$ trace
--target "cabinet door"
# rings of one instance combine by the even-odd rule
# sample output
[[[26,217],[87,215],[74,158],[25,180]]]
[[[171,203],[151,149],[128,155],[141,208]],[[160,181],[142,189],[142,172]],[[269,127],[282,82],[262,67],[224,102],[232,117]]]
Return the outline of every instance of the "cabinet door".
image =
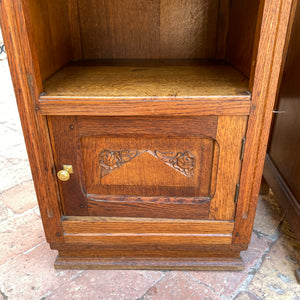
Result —
[[[223,117],[211,116],[172,118],[100,117],[49,117],[48,121],[56,164],[56,171],[61,170],[64,165],[72,165],[73,171],[69,180],[65,182],[58,180],[61,193],[61,202],[65,215],[159,218],[211,219],[233,220],[235,206],[234,202],[236,187],[239,177],[241,163],[240,158],[242,139],[245,133],[247,117]]]

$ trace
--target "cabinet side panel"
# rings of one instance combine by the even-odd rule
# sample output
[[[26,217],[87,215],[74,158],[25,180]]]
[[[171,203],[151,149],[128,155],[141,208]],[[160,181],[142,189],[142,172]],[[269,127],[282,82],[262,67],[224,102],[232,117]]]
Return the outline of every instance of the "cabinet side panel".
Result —
[[[46,79],[72,59],[72,52],[68,18],[68,12],[66,2],[59,0],[28,0],[27,5],[31,22],[31,33],[37,49],[42,80]]]
[[[59,202],[59,198],[52,168],[53,164],[46,126],[44,120],[39,113],[34,111],[33,107],[34,99],[37,93],[38,85],[35,79],[33,67],[31,62],[33,58],[30,50],[22,3],[22,0],[12,1],[0,1],[0,18],[3,35],[8,55],[8,58],[18,106],[22,126],[34,182],[47,241],[51,243],[54,242],[58,243],[63,242],[63,237],[61,225],[61,212]]]
[[[226,52],[228,33],[229,26],[230,6],[230,0],[220,0],[219,3],[219,7],[218,26],[217,45],[217,49],[216,58],[219,59],[224,59],[226,56]]]
[[[67,0],[68,12],[69,16],[70,32],[72,47],[73,60],[77,61],[78,60],[82,60],[82,48],[81,35],[80,26],[79,15],[78,4],[78,0]]]
[[[260,0],[232,0],[231,3],[229,29],[227,51],[227,59],[246,76],[249,77],[251,68],[252,60],[252,56],[255,32],[257,20],[259,5]]]
[[[255,72],[252,99],[253,105],[253,109],[250,115],[248,124],[244,157],[241,176],[241,185],[237,207],[235,226],[233,241],[235,244],[249,243],[250,241],[261,179],[265,157],[274,104],[278,88],[279,81],[284,55],[284,50],[288,32],[290,18],[294,0],[266,0],[264,10]]]

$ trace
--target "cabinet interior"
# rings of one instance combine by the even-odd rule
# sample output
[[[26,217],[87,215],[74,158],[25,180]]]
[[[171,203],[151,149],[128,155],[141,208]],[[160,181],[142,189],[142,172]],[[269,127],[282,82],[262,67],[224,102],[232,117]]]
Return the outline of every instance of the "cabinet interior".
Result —
[[[28,28],[37,53],[40,74],[43,82],[43,91],[46,96],[94,97],[179,96],[222,96],[243,95],[250,89],[249,80],[255,56],[254,42],[258,21],[259,0],[108,0],[26,0]]]

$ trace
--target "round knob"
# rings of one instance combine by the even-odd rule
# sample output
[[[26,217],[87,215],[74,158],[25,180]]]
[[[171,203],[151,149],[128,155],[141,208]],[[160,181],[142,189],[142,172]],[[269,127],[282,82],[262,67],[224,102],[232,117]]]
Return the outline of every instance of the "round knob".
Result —
[[[64,170],[60,170],[57,174],[58,179],[62,181],[68,181],[70,179],[70,175],[68,171]]]

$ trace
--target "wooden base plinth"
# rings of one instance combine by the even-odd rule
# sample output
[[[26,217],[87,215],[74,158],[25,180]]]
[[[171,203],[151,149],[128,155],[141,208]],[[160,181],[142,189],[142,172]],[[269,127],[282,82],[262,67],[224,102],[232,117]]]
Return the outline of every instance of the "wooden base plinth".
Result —
[[[54,265],[56,269],[101,269],[146,270],[189,270],[191,271],[206,270],[240,271],[244,269],[243,261],[239,258],[80,258],[62,257],[58,256]]]

